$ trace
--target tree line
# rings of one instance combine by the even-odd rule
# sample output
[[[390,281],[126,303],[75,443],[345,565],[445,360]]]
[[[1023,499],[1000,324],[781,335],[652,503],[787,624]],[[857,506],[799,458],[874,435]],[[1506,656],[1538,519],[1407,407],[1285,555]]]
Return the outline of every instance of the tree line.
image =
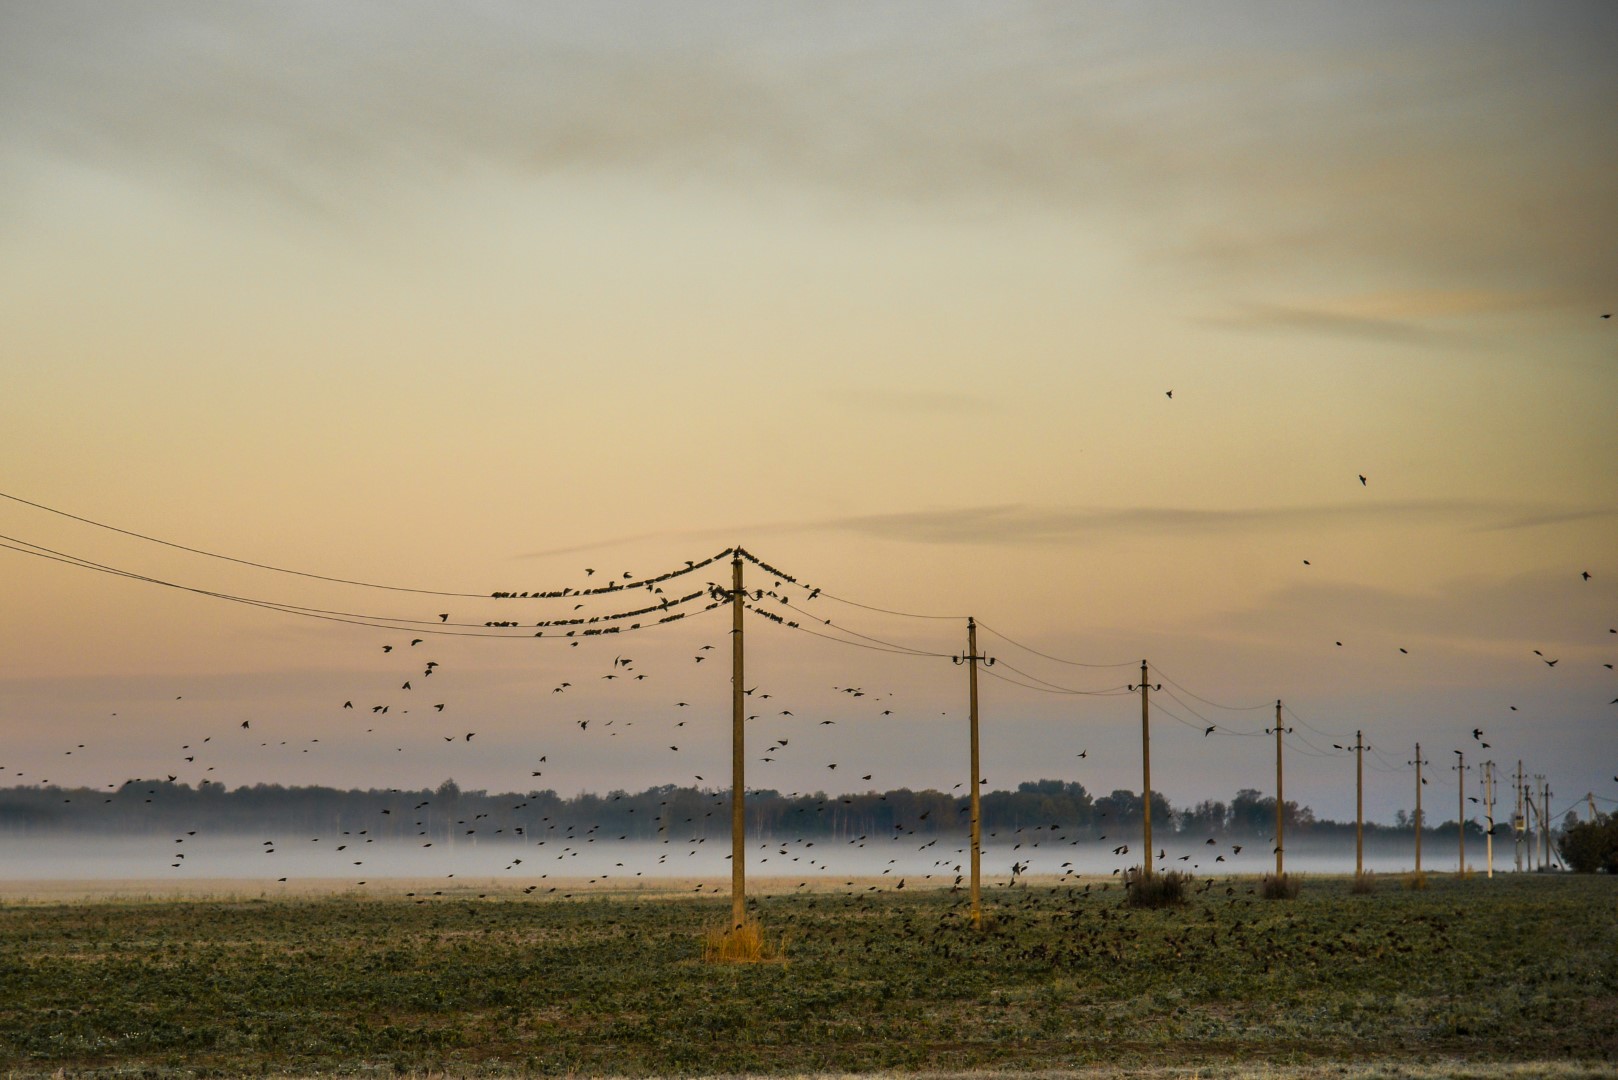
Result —
[[[68,833],[104,835],[201,830],[218,833],[354,832],[379,840],[474,835],[484,838],[536,836],[560,830],[613,839],[691,839],[729,835],[730,791],[671,785],[563,797],[552,789],[500,793],[464,790],[450,778],[432,789],[343,789],[319,786],[246,785],[232,789],[206,781],[197,786],[169,781],[130,780],[114,790],[28,786],[0,789],[0,835]],[[819,836],[838,839],[963,832],[969,823],[969,801],[962,793],[902,788],[861,794],[784,793],[771,789],[748,791],[746,806],[749,833],[767,840]],[[1077,782],[1043,779],[981,794],[981,823],[986,832],[1034,828],[1061,828],[1070,840],[1124,836],[1141,825],[1144,805],[1140,793],[1121,789],[1097,796]],[[1274,834],[1276,801],[1254,789],[1240,789],[1230,801],[1206,800],[1177,809],[1158,791],[1151,796],[1154,830],[1198,836],[1266,838]],[[1356,824],[1321,819],[1291,799],[1283,807],[1288,837],[1339,837],[1354,830]],[[1403,813],[1394,825],[1365,823],[1366,836],[1410,836],[1413,824]],[[1424,836],[1455,837],[1455,821],[1424,829]],[[1470,835],[1481,835],[1481,827],[1469,820],[1463,826]]]

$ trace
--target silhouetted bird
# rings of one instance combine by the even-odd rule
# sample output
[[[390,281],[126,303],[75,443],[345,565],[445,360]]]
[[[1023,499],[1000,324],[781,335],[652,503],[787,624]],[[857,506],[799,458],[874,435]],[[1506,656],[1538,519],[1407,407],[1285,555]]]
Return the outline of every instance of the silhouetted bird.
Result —
[[[1367,485],[1367,477],[1363,474],[1358,474],[1358,478],[1363,487]]]

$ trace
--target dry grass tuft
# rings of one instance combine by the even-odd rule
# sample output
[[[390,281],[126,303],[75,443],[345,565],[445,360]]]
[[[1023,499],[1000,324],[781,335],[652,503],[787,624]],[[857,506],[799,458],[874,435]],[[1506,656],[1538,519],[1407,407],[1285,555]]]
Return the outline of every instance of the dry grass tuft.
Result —
[[[1291,900],[1297,898],[1301,885],[1301,880],[1298,876],[1284,873],[1280,875],[1265,875],[1261,882],[1260,894],[1265,900]]]
[[[1350,888],[1351,893],[1362,895],[1374,893],[1376,883],[1375,874],[1370,870],[1354,875]]]
[[[770,943],[765,936],[760,923],[750,919],[739,925],[712,929],[706,932],[704,940],[703,961],[710,963],[753,963],[780,962],[784,960],[784,942]]]
[[[1176,871],[1147,876],[1138,868],[1133,868],[1125,878],[1128,906],[1138,908],[1156,908],[1180,906],[1186,903],[1188,886],[1192,883],[1189,875]]]
[[[1422,871],[1407,875],[1404,882],[1405,888],[1411,891],[1426,891],[1430,885],[1426,872]]]

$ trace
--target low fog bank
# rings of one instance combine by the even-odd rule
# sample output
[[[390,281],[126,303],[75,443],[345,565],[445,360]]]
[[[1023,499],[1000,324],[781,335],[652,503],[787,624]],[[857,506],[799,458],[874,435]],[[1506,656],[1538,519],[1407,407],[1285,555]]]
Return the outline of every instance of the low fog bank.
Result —
[[[620,880],[729,875],[729,842],[716,840],[656,841],[562,837],[542,841],[513,838],[407,842],[339,836],[292,836],[269,831],[262,834],[91,837],[58,835],[5,838],[0,878],[9,881],[103,881],[226,878],[272,882],[351,877],[355,882],[400,878],[497,878],[523,883],[551,878]],[[747,869],[751,875],[811,880],[877,878],[948,884],[969,872],[965,838],[765,841],[753,836],[747,846]],[[989,837],[981,850],[985,882],[1008,882],[1016,874],[1107,880],[1139,862],[1138,847],[1091,841],[1032,841],[1022,837]],[[1202,876],[1269,873],[1274,869],[1274,852],[1268,844],[1186,842],[1176,837],[1164,842],[1160,870],[1180,869]],[[1336,840],[1295,844],[1285,855],[1285,869],[1306,874],[1351,874],[1356,866],[1352,836],[1346,844]],[[1381,840],[1366,844],[1364,868],[1379,873],[1398,873],[1414,868],[1413,847],[1408,837],[1403,843]],[[1425,846],[1423,867],[1435,871],[1455,870],[1457,851]],[[1497,842],[1495,866],[1501,872],[1514,866],[1513,844]],[[1468,865],[1480,869],[1485,855],[1482,844],[1468,845]]]

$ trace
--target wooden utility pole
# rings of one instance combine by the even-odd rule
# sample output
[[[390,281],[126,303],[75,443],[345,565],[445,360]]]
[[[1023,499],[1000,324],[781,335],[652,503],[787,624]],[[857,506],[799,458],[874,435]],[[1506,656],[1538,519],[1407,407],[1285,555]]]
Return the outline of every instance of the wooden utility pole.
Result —
[[[1543,836],[1543,853],[1542,866],[1549,871],[1552,865],[1552,839],[1553,823],[1549,815],[1551,791],[1548,784],[1548,778],[1541,776],[1542,809],[1541,816]]]
[[[1535,871],[1538,854],[1537,837],[1532,824],[1537,820],[1538,811],[1534,801],[1532,783],[1525,782],[1522,789],[1521,796],[1525,809],[1524,823],[1527,859],[1527,867],[1530,872]]]
[[[1356,877],[1363,875],[1363,744],[1362,731],[1357,730],[1355,747],[1356,755]]]
[[[733,615],[732,640],[733,677],[732,714],[732,920],[733,928],[739,929],[745,924],[745,732],[743,620],[744,612],[743,560],[738,550],[732,562],[733,577],[731,595]]]
[[[969,616],[967,660],[969,683],[970,791],[970,884],[971,918],[974,927],[981,925],[981,822],[978,673],[977,664],[981,658],[977,651],[975,618]]]
[[[1534,783],[1539,785],[1539,791],[1545,793],[1544,810],[1534,805],[1534,790],[1531,785],[1527,791],[1527,809],[1534,811],[1535,818],[1539,819],[1539,870],[1550,870],[1550,793],[1545,786],[1545,772],[1534,772]]]
[[[1465,860],[1465,835],[1464,831],[1465,821],[1465,784],[1466,766],[1464,760],[1464,752],[1456,751],[1458,758],[1456,768],[1458,772],[1458,873],[1464,875],[1466,869]]]
[[[1282,736],[1284,731],[1291,731],[1284,728],[1282,722],[1282,703],[1279,698],[1276,703],[1276,716],[1274,732],[1276,740],[1276,773],[1277,781],[1276,804],[1276,817],[1275,874],[1278,880],[1284,873],[1284,819],[1283,752]]]
[[[1523,872],[1523,843],[1526,826],[1524,807],[1523,763],[1519,758],[1515,787],[1515,803],[1513,820],[1514,853],[1515,871],[1519,873]]]
[[[1143,757],[1143,827],[1145,850],[1143,869],[1144,878],[1150,879],[1153,875],[1155,858],[1152,837],[1151,812],[1152,793],[1150,777],[1150,750],[1148,690],[1162,687],[1148,687],[1148,662],[1143,659],[1141,663],[1141,682],[1138,687],[1141,699]],[[1138,689],[1131,685],[1130,690]]]
[[[1493,787],[1493,774],[1494,762],[1490,760],[1483,763],[1482,769],[1481,784],[1486,823],[1486,877],[1492,879],[1493,873],[1494,800]]]
[[[1419,742],[1415,744],[1414,764],[1416,772],[1415,807],[1414,823],[1415,827],[1415,874],[1419,877],[1422,872],[1422,831],[1423,827],[1422,790],[1423,785],[1421,748]]]

